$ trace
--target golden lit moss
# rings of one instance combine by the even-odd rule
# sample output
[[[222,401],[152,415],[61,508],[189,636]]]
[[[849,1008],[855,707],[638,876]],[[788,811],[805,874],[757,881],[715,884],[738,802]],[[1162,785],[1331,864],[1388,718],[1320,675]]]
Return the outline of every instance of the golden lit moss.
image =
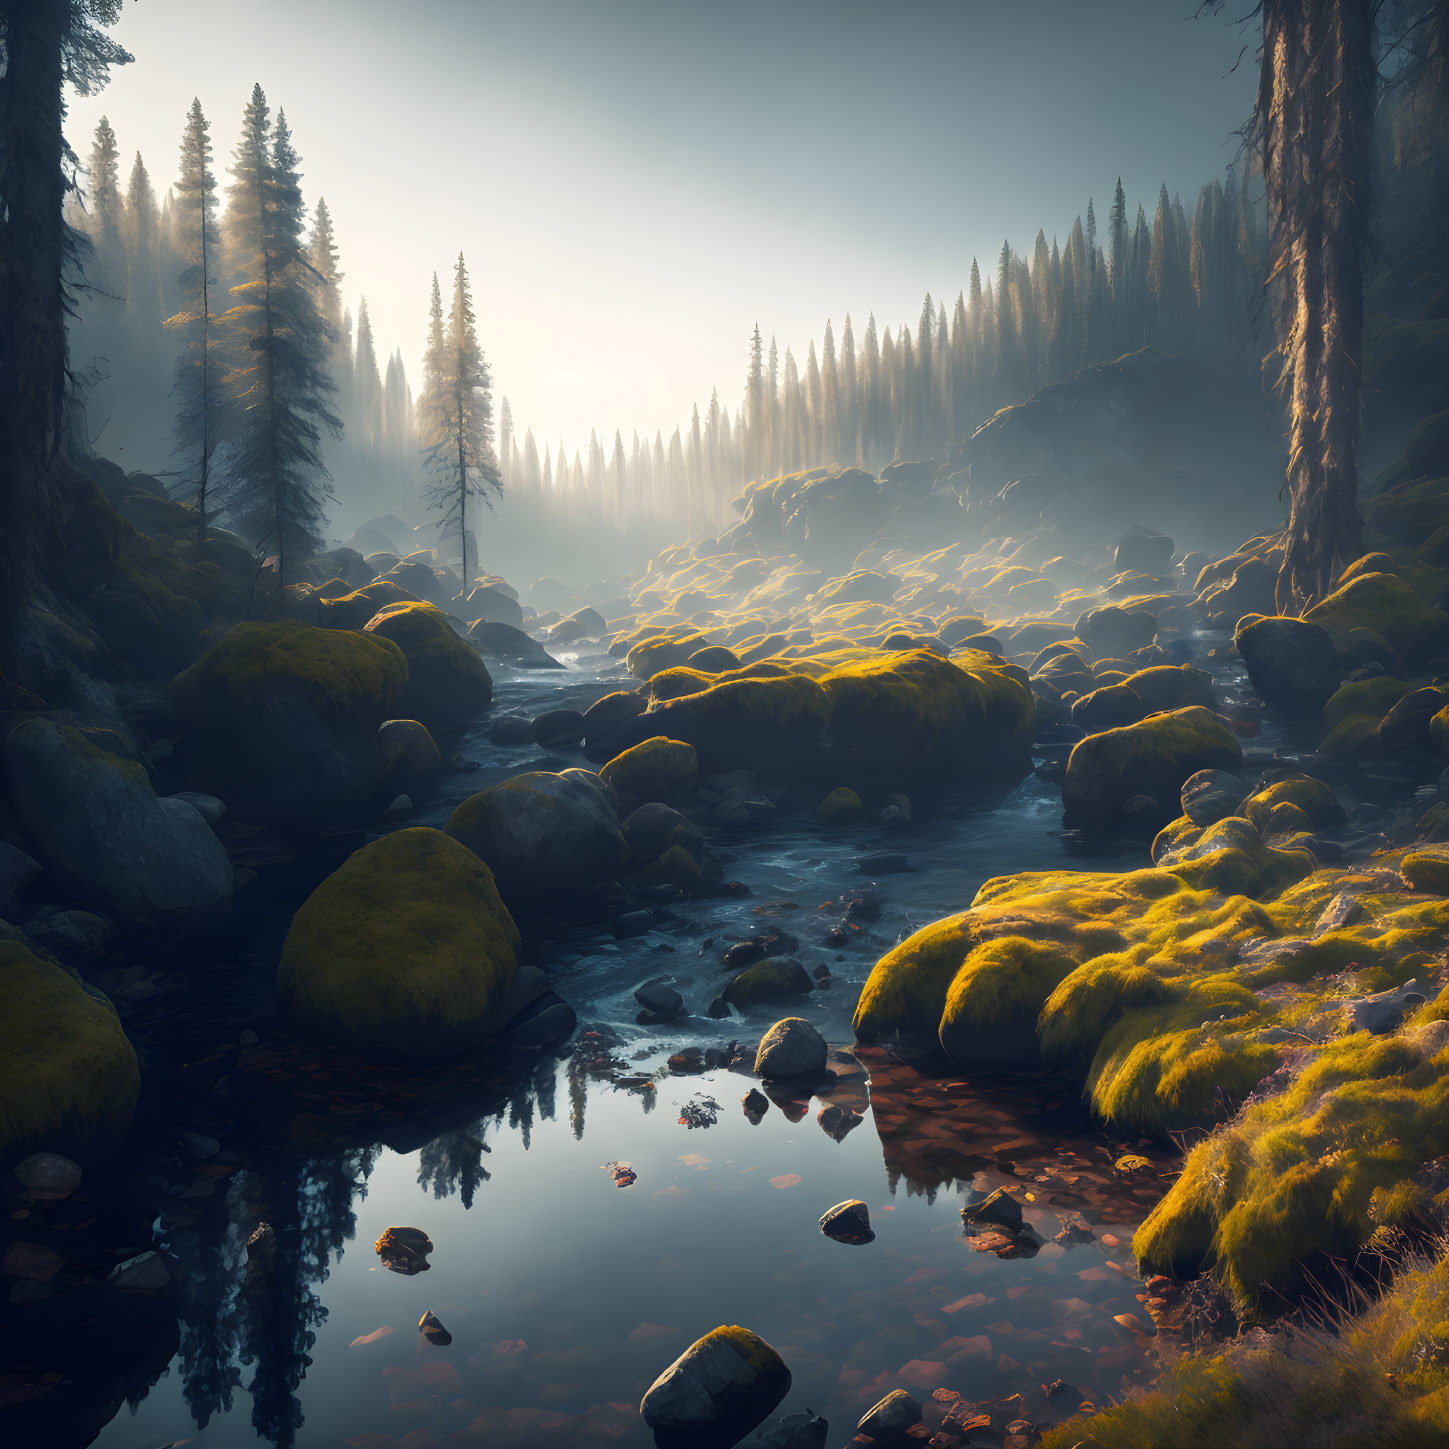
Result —
[[[1449,895],[1449,856],[1428,851],[1414,851],[1404,856],[1399,867],[1405,878],[1415,890],[1442,896]]]
[[[108,1000],[90,995],[74,974],[34,953],[22,942],[0,940],[0,979],[6,1008],[0,1014],[0,1154],[20,1156],[29,1150],[46,1149],[90,1159],[116,1147],[128,1129],[141,1087],[137,1058]]]
[[[852,1023],[857,1037],[868,1042],[900,1030],[931,1037],[937,1035],[948,989],[978,939],[968,912],[940,920],[909,937],[876,963],[861,993]]]
[[[1313,777],[1297,774],[1279,780],[1255,790],[1244,802],[1240,812],[1262,830],[1272,811],[1280,804],[1291,803],[1303,812],[1314,830],[1328,829],[1342,821],[1345,813],[1331,788]]]
[[[1323,708],[1323,717],[1331,728],[1319,747],[1324,754],[1345,755],[1361,753],[1376,747],[1378,725],[1390,708],[1413,689],[1413,684],[1387,676],[1344,684],[1333,694]]]
[[[316,629],[290,621],[271,623],[243,623],[233,627],[215,647],[173,681],[171,689],[187,714],[199,717],[241,709],[263,709],[277,690],[300,689],[315,706],[329,714],[345,715],[364,710],[376,713],[378,719],[392,715],[408,680],[408,667],[402,650],[389,640],[355,631]]]
[[[1154,715],[1137,723],[1087,736],[1076,744],[1070,754],[1062,797],[1068,815],[1089,819],[1108,819],[1118,816],[1129,799],[1143,795],[1157,801],[1163,819],[1174,815],[1183,782],[1200,769],[1241,770],[1242,751],[1228,723],[1205,708],[1195,706]]]
[[[412,602],[390,605],[367,622],[366,633],[393,641],[402,651],[408,666],[408,681],[398,705],[402,714],[435,729],[452,727],[474,718],[492,701],[492,680],[478,652],[454,632],[445,614],[431,604]]]
[[[1190,1186],[1202,1173],[1192,1158],[1230,1153],[1237,1166],[1214,1207],[1211,1255],[1215,1273],[1245,1312],[1255,1311],[1268,1295],[1296,1290],[1312,1253],[1347,1254],[1368,1240],[1376,1225],[1370,1210],[1376,1193],[1393,1191],[1411,1179],[1421,1164],[1449,1152],[1449,1051],[1436,1050],[1443,1038],[1431,1034],[1423,1044],[1407,1031],[1380,1038],[1361,1032],[1322,1044],[1285,1091],[1258,1102],[1192,1153],[1183,1179],[1162,1200],[1133,1243],[1142,1265],[1150,1270],[1167,1266],[1163,1253],[1178,1231],[1173,1222],[1184,1214],[1196,1220],[1204,1210]]]
[[[699,774],[698,756],[692,745],[657,735],[629,748],[601,767],[600,775],[613,789],[625,809],[649,801],[669,802],[690,795],[695,789]]]
[[[704,771],[748,768],[819,775],[828,770],[894,787],[898,779],[934,775],[963,778],[1026,768],[1036,711],[1023,671],[969,650],[949,661],[929,649],[888,655],[846,644],[818,652],[812,659],[791,661],[791,673],[756,677],[763,664],[723,677],[702,690],[667,701],[656,701],[636,727],[694,744]]]
[[[283,946],[277,986],[285,1013],[301,1030],[354,1050],[428,1054],[456,1050],[486,1038],[502,1026],[521,938],[486,865],[473,852],[441,831],[420,827],[394,832],[361,848],[319,886],[298,910]]]
[[[1260,1449],[1264,1445],[1331,1445],[1338,1449],[1436,1449],[1449,1441],[1449,1261],[1413,1266],[1398,1276],[1387,1293],[1335,1330],[1285,1328],[1271,1334],[1245,1335],[1220,1348],[1175,1357],[1158,1383],[1088,1417],[1073,1418],[1046,1433],[1040,1449]]]
[[[1449,616],[1429,607],[1410,585],[1394,574],[1380,573],[1357,575],[1308,611],[1305,617],[1335,635],[1352,628],[1368,628],[1382,637],[1406,660],[1413,661],[1441,652],[1449,643]]]
[[[1023,936],[1000,936],[975,946],[963,961],[946,994],[937,1032],[943,1048],[954,1062],[976,1065],[1030,1065],[1037,1055],[1036,1019],[1045,1001],[1080,962],[1054,943],[1034,941]]]

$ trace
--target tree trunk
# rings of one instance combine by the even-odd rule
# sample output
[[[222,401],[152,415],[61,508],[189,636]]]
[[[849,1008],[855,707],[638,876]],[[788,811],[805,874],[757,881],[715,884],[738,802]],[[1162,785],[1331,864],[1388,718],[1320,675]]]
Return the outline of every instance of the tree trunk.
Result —
[[[1278,582],[1279,607],[1302,609],[1330,591],[1338,570],[1361,553],[1362,525],[1356,502],[1363,332],[1362,258],[1370,239],[1372,107],[1376,72],[1372,47],[1373,0],[1263,0],[1264,44],[1257,118],[1262,134],[1281,375],[1291,421],[1285,486],[1289,507],[1285,555]]]
[[[62,278],[65,180],[62,170],[62,45],[69,18],[69,0],[0,0],[0,22],[4,26],[7,66],[0,83],[0,383],[0,620],[0,662],[6,661],[15,642],[13,632],[23,605],[38,589],[40,544],[55,526],[60,501],[51,470],[62,440],[66,384],[65,301]]]

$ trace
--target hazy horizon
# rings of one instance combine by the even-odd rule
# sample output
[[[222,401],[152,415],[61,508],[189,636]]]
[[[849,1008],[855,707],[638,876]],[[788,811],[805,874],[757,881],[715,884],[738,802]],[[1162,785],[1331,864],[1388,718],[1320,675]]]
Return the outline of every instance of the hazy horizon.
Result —
[[[803,356],[828,319],[915,324],[925,291],[949,303],[966,284],[973,255],[990,271],[1004,238],[1027,253],[1039,227],[1062,238],[1092,196],[1102,224],[1119,171],[1132,204],[1152,209],[1162,181],[1190,207],[1199,185],[1226,170],[1256,82],[1241,24],[1225,17],[1193,18],[1193,1],[1116,0],[1093,7],[1056,0],[1011,5],[921,0],[882,10],[852,1],[684,9],[655,0],[545,0],[526,6],[418,0],[404,36],[379,0],[302,9],[260,0],[241,11],[224,49],[209,45],[185,0],[137,0],[113,31],[136,56],[97,97],[72,100],[67,136],[84,162],[97,119],[107,114],[117,135],[125,177],[139,149],[160,197],[172,183],[184,112],[197,95],[209,119],[221,185],[253,81],[286,113],[301,152],[308,209],[325,195],[337,229],[349,308],[365,293],[380,357],[398,347],[417,391],[430,276],[466,253],[495,391],[543,446],[586,450],[590,429],[666,435],[718,386],[723,405],[736,412],[753,325]],[[368,78],[387,75],[396,93],[379,95]]]

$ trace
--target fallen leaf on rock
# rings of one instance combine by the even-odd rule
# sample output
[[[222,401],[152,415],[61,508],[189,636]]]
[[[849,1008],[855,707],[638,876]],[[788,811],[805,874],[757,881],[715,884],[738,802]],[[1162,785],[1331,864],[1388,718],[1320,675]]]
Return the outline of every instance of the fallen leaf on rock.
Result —
[[[1153,1164],[1146,1158],[1137,1154],[1126,1154],[1116,1160],[1114,1164],[1115,1171],[1129,1173],[1151,1170]]]

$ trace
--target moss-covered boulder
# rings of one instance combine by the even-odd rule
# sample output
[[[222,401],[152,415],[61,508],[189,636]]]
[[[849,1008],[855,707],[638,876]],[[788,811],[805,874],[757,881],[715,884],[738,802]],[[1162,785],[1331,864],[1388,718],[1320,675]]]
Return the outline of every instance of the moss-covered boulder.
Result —
[[[1028,767],[1035,724],[1035,703],[1024,670],[972,650],[948,660],[928,650],[882,656],[875,651],[848,649],[835,654],[772,666],[768,675],[725,678],[688,695],[657,703],[626,727],[637,740],[660,734],[694,745],[705,774],[747,767],[779,778],[790,774],[828,784],[830,775],[896,788],[906,778],[982,779],[1020,774]]]
[[[401,794],[415,796],[430,789],[442,772],[442,758],[436,743],[428,729],[419,721],[408,719],[386,720],[379,728],[379,737],[387,754],[385,766],[386,788]]]
[[[402,651],[408,666],[408,680],[399,702],[400,714],[419,720],[432,731],[458,726],[472,720],[491,703],[493,689],[491,677],[478,652],[455,633],[442,611],[427,603],[406,603],[389,606],[371,618],[364,628],[367,633],[393,641]]]
[[[234,878],[227,852],[195,808],[182,799],[156,797],[143,765],[108,749],[76,728],[33,717],[14,728],[4,741],[5,775],[16,814],[43,865],[100,911],[126,925],[149,932],[180,936],[199,935],[222,924],[230,912]]]
[[[1314,830],[1329,829],[1343,822],[1345,813],[1333,790],[1325,783],[1313,777],[1302,774],[1292,774],[1259,787],[1243,801],[1240,813],[1261,829],[1273,810],[1283,804],[1292,804],[1305,813]]]
[[[842,826],[856,823],[864,812],[864,805],[859,795],[847,787],[837,787],[822,799],[816,809],[816,818],[822,823],[829,826]]]
[[[814,989],[814,982],[799,961],[787,958],[771,958],[746,968],[729,981],[721,994],[728,1003],[743,1011],[757,1005],[792,999],[807,995]]]
[[[183,729],[176,746],[198,789],[221,797],[238,818],[309,833],[362,822],[386,804],[389,753],[377,730],[395,715],[408,681],[408,665],[400,648],[389,640],[359,631],[322,629],[290,622],[240,624],[172,683],[171,692]]]
[[[623,808],[628,809],[647,802],[668,802],[683,799],[694,792],[699,778],[699,758],[692,745],[657,735],[631,747],[604,765],[599,773],[613,790]]]
[[[1340,664],[1333,636],[1322,626],[1298,618],[1250,616],[1239,622],[1234,641],[1255,689],[1270,709],[1288,718],[1301,719],[1317,716],[1333,693],[1340,678]]]
[[[657,1377],[640,1402],[640,1413],[653,1433],[658,1449],[686,1449],[690,1446],[721,1446],[736,1443],[768,1416],[784,1398],[791,1386],[791,1373],[773,1347],[753,1332],[737,1326],[720,1326],[695,1342]]]
[[[1134,724],[1092,735],[1078,742],[1072,750],[1063,787],[1063,803],[1069,817],[1092,821],[1119,819],[1128,800],[1144,796],[1156,802],[1159,820],[1175,815],[1182,787],[1188,778],[1204,768],[1239,772],[1242,762],[1241,746],[1226,722],[1206,708],[1196,706],[1160,713]]]
[[[420,827],[389,834],[361,848],[319,885],[298,910],[284,943],[277,981],[283,1011],[300,1031],[353,1051],[427,1055],[455,1052],[486,1040],[506,1024],[521,938],[486,865],[476,854],[441,831]]]
[[[569,915],[598,888],[615,879],[629,853],[621,832],[616,799],[610,787],[596,774],[572,768],[557,774],[537,772],[523,774],[470,796],[455,809],[446,824],[447,833],[473,850],[492,869],[502,896],[512,910],[530,914]]]
[[[1378,729],[1383,718],[1397,702],[1412,691],[1413,686],[1402,680],[1386,676],[1342,684],[1323,707],[1323,717],[1329,728],[1320,746],[1324,754],[1349,756],[1373,752],[1378,746]]]
[[[0,991],[5,1007],[0,1013],[0,1158],[20,1157],[30,1151],[49,1150],[86,1162],[114,1149],[126,1135],[140,1092],[140,1075],[136,1055],[109,1001],[88,991],[74,974],[40,957],[19,941],[0,941]]]
[[[385,579],[376,579],[370,583],[346,593],[317,600],[317,617],[314,622],[321,627],[336,629],[362,630],[368,622],[386,608],[418,601],[414,595],[395,582]]]
[[[1449,649],[1449,615],[1426,604],[1410,585],[1394,574],[1376,573],[1356,576],[1308,611],[1305,619],[1326,629],[1336,637],[1354,628],[1368,629],[1381,636],[1406,662],[1426,659]]]

